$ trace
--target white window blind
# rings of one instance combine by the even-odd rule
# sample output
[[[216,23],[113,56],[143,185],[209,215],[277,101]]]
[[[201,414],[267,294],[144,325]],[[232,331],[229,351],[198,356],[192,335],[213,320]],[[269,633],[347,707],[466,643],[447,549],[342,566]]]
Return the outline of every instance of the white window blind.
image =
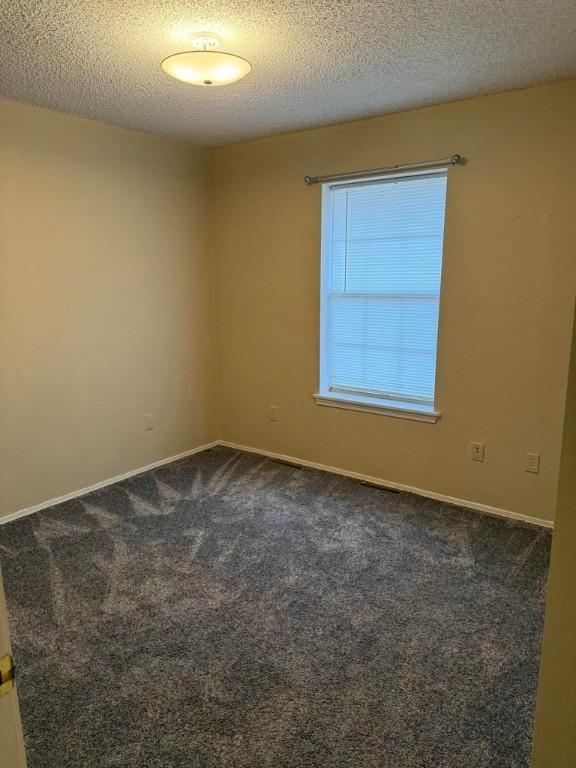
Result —
[[[395,401],[425,408],[434,405],[438,320],[446,190],[446,169],[376,180],[347,183],[326,184],[323,189],[323,223],[321,378],[320,394],[337,393],[383,401]]]

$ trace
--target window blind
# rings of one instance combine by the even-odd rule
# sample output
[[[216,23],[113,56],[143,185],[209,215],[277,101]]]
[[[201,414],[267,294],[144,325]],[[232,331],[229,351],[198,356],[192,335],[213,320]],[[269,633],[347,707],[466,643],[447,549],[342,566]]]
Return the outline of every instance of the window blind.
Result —
[[[437,338],[447,174],[444,170],[371,181],[326,185],[323,220],[323,286],[322,391],[355,394],[366,397],[426,404],[434,404]]]

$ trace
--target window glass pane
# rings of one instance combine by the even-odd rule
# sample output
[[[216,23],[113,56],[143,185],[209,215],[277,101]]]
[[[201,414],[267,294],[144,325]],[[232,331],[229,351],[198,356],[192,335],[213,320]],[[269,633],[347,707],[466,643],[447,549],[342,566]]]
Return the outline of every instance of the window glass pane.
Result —
[[[433,400],[434,386],[438,313],[438,299],[390,299],[383,297],[357,298],[343,294],[331,298],[329,317],[329,383],[331,387],[350,387],[399,394],[408,394]]]

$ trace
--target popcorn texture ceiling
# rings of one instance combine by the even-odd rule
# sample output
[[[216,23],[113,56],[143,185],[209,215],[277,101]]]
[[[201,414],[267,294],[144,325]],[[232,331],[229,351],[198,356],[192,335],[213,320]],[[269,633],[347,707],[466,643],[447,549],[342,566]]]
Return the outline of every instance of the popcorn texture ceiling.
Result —
[[[301,129],[576,76],[576,2],[569,0],[212,0],[201,2],[174,0],[22,0],[18,2],[4,0],[0,17],[0,95],[101,121],[190,140],[198,145],[213,146],[260,136]],[[253,73],[236,84],[215,88],[199,88],[170,79],[160,69],[161,60],[172,53],[189,49],[192,33],[202,30],[215,31],[222,39],[221,49],[244,57],[253,64]]]

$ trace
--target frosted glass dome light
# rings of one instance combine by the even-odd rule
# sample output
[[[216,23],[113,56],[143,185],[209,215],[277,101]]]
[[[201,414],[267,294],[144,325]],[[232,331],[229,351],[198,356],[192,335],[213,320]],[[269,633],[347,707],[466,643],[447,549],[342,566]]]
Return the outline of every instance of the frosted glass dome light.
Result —
[[[250,63],[239,56],[215,50],[219,45],[219,40],[214,35],[202,34],[194,37],[192,42],[198,50],[173,54],[162,61],[161,66],[165,73],[185,83],[206,87],[230,84],[239,80],[248,74],[252,68]]]

